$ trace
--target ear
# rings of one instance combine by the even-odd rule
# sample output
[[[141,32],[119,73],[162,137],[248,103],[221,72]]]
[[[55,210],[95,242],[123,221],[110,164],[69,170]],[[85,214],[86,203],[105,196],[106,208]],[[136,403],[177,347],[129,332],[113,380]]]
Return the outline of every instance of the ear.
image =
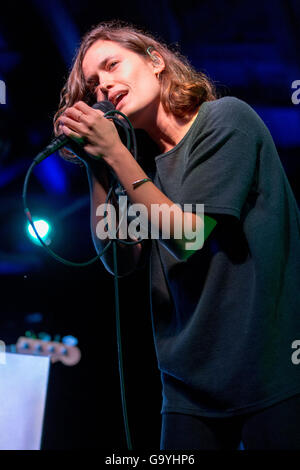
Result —
[[[165,68],[165,63],[163,58],[160,53],[154,50],[152,51],[151,52],[151,63],[155,74],[158,74],[162,72]]]

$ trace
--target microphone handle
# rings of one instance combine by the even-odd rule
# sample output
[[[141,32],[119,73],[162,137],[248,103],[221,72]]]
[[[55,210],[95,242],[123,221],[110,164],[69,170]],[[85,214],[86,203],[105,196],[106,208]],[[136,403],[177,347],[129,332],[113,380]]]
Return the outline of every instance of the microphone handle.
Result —
[[[34,158],[35,163],[39,163],[52,154],[61,148],[65,146],[73,147],[77,152],[83,149],[80,144],[69,138],[63,134],[62,134],[56,138],[41,152]],[[105,101],[98,102],[93,105],[92,108],[100,110],[105,113],[115,109],[114,105],[108,100],[103,100]],[[91,155],[87,154],[91,157],[96,158]]]
[[[62,134],[56,138],[41,152],[33,159],[38,163],[39,163],[46,158],[52,154],[56,151],[70,143],[72,141],[66,135]]]

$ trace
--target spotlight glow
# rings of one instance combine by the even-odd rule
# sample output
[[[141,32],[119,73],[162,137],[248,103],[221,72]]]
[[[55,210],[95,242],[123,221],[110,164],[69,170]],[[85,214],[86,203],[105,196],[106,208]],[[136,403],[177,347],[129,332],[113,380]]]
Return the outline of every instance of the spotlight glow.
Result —
[[[39,235],[45,243],[49,244],[48,236],[51,229],[51,228],[48,222],[42,219],[38,220],[33,220],[34,225]],[[27,228],[29,234],[32,240],[36,243],[40,243],[30,223],[28,223]]]

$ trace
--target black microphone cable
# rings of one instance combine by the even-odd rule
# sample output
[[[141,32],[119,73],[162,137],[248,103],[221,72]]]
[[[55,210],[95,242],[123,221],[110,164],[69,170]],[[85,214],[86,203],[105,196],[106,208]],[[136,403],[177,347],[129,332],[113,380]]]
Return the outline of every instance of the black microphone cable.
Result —
[[[63,264],[73,267],[85,267],[95,262],[113,245],[113,261],[116,320],[116,328],[118,355],[118,363],[120,382],[121,395],[123,418],[125,430],[127,446],[128,450],[133,450],[128,420],[126,401],[122,350],[119,297],[119,292],[118,279],[128,275],[135,271],[135,268],[123,275],[118,275],[117,254],[116,243],[122,243],[128,245],[133,245],[143,242],[141,238],[135,241],[128,241],[120,239],[114,239],[110,240],[105,248],[96,257],[84,262],[76,262],[65,259],[55,253],[42,239],[38,233],[33,221],[32,216],[27,203],[27,196],[29,180],[35,166],[41,162],[60,148],[65,147],[71,147],[72,152],[86,165],[88,165],[87,159],[82,158],[82,152],[86,154],[82,148],[82,144],[71,140],[65,136],[61,135],[52,141],[46,148],[35,157],[26,174],[24,182],[22,195],[23,201],[24,213],[41,245],[48,253],[52,257]],[[93,108],[105,111],[104,117],[112,119],[114,123],[122,127],[125,132],[127,149],[131,152],[131,146],[130,131],[132,139],[132,153],[135,159],[137,159],[137,147],[135,133],[132,124],[126,115],[115,109],[111,102],[107,101],[103,101],[95,104]],[[113,181],[109,189],[105,202],[106,205],[111,198],[113,190],[117,194],[122,193],[122,187],[114,177]],[[124,212],[116,230],[116,237],[123,217],[125,213]],[[116,118],[116,115],[121,115],[126,121]]]

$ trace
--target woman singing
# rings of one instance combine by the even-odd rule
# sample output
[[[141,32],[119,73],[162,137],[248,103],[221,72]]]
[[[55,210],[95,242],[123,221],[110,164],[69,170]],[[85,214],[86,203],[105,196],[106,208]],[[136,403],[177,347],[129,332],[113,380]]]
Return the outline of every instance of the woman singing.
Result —
[[[299,214],[296,202],[268,129],[249,105],[234,97],[218,97],[212,83],[204,74],[196,72],[184,57],[150,35],[130,26],[114,22],[100,24],[85,35],[63,92],[60,107],[55,117],[55,129],[74,139],[84,139],[84,150],[94,157],[88,170],[91,192],[91,222],[94,242],[99,254],[107,242],[97,236],[97,207],[106,200],[110,170],[124,188],[130,204],[140,204],[147,209],[148,225],[163,233],[165,216],[169,216],[170,236],[118,248],[118,263],[122,271],[140,267],[148,258],[151,269],[151,305],[155,346],[163,391],[161,449],[237,449],[242,440],[245,449],[300,449],[300,358],[297,354],[300,326],[299,280],[300,269]],[[134,128],[143,130],[158,150],[152,155],[140,146],[137,160],[122,142],[112,120],[103,117],[104,112],[91,108],[92,103],[108,100],[129,118]],[[111,251],[101,258],[107,269],[112,272]],[[160,217],[154,219],[150,210],[155,204],[161,208]],[[196,209],[204,203],[204,218]],[[175,237],[181,228],[181,238]],[[191,247],[192,235],[196,241]]]

